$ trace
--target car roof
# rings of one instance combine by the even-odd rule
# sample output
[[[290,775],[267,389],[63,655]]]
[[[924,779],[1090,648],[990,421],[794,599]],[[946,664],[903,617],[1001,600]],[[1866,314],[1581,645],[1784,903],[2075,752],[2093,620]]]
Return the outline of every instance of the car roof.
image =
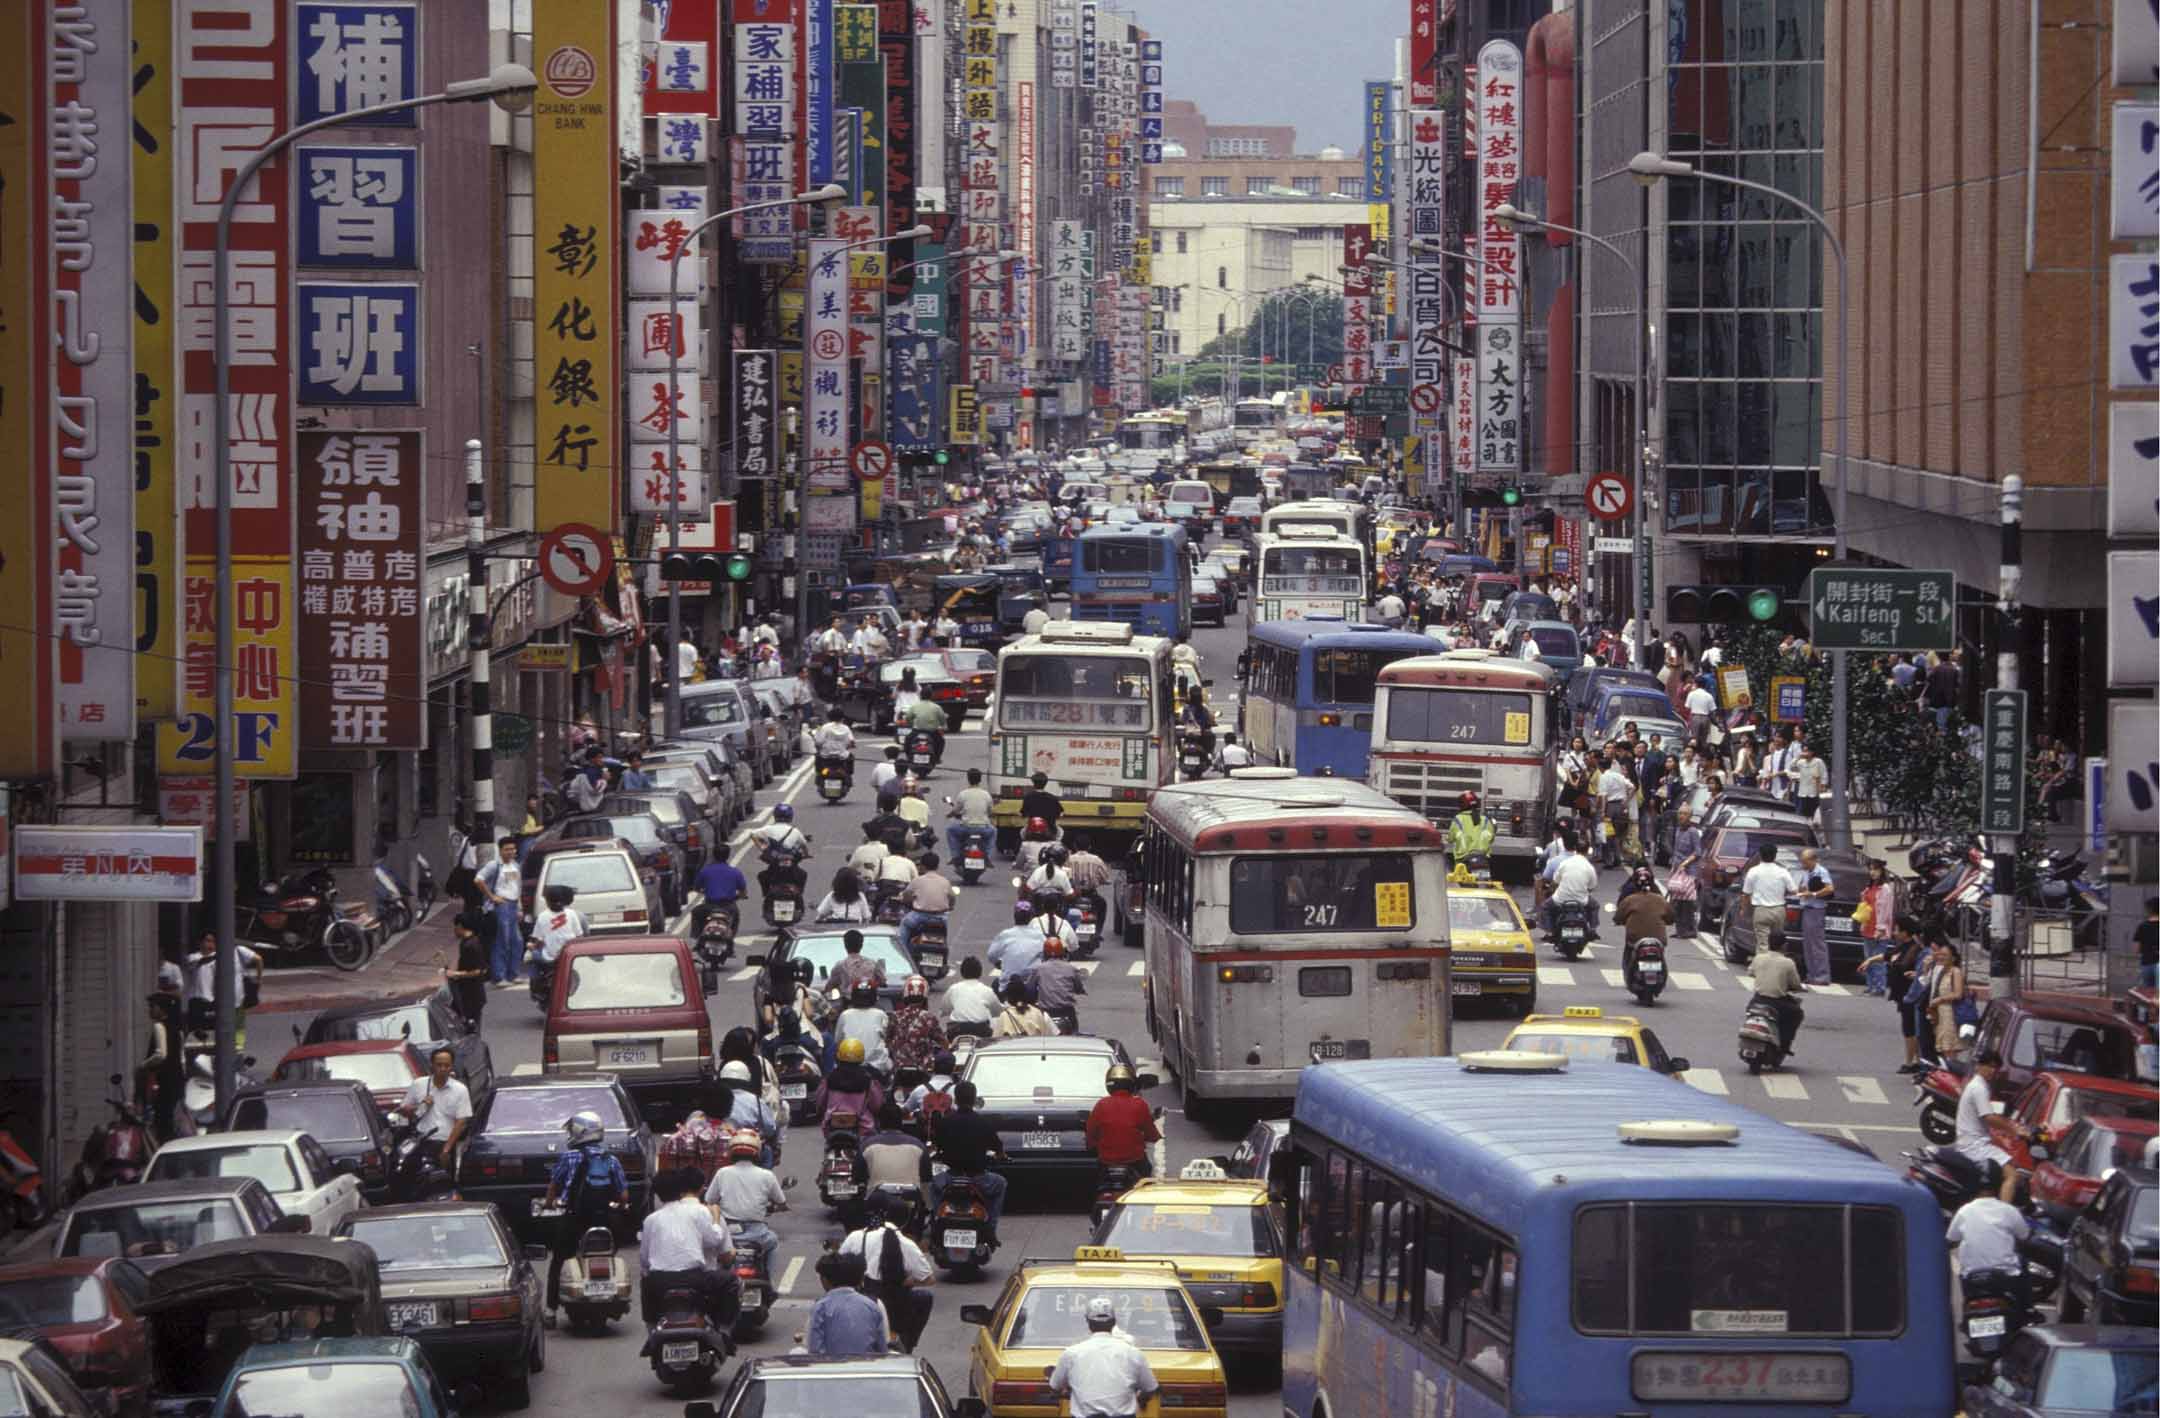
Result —
[[[2151,1326],[2125,1325],[2066,1324],[2033,1325],[2024,1330],[2024,1334],[2052,1348],[2148,1349],[2154,1341]]]
[[[319,1011],[311,1022],[315,1024],[382,1015],[429,1004],[436,999],[435,991],[430,991],[407,999],[391,998],[356,1001],[330,1005]]]
[[[837,1374],[858,1377],[919,1377],[932,1370],[927,1360],[912,1356],[889,1354],[885,1355],[817,1356],[804,1353],[749,1358],[746,1365],[747,1377],[752,1380],[806,1378]]]
[[[1574,1016],[1555,1014],[1532,1014],[1523,1018],[1509,1035],[1535,1025],[1550,1031],[1572,1032],[1593,1036],[1615,1036],[1631,1034],[1643,1028],[1640,1019],[1634,1016],[1607,1014],[1596,1017]]]
[[[1267,1182],[1255,1179],[1229,1178],[1204,1180],[1173,1178],[1145,1178],[1123,1193],[1121,1199],[1157,1204],[1230,1205],[1263,1205],[1269,1200]]]
[[[410,1040],[401,1039],[327,1041],[319,1043],[296,1045],[282,1056],[281,1062],[297,1059],[379,1053],[400,1053],[411,1047]]]
[[[173,1138],[159,1145],[156,1152],[181,1154],[217,1150],[241,1143],[253,1146],[269,1145],[290,1147],[309,1134],[300,1129],[245,1129],[234,1132],[218,1132]]]
[[[1175,1269],[1164,1263],[1052,1260],[1025,1260],[1019,1268],[1024,1285],[1102,1285],[1120,1288],[1151,1287],[1183,1288]]]
[[[527,1091],[576,1085],[589,1085],[613,1088],[620,1088],[619,1076],[609,1072],[586,1069],[570,1069],[551,1073],[517,1074],[499,1080],[490,1090],[491,1099],[508,1092]]]
[[[2139,1080],[2121,1079],[2078,1071],[2059,1069],[2046,1069],[2035,1072],[2034,1081],[2052,1077],[2063,1087],[2070,1090],[2138,1097],[2152,1097],[2156,1091],[2153,1084]]]
[[[370,1206],[355,1212],[349,1219],[355,1222],[390,1219],[411,1216],[457,1215],[488,1215],[496,1212],[495,1203],[482,1201],[451,1200],[445,1201],[410,1203],[379,1206]]]
[[[664,953],[672,954],[689,951],[688,942],[671,935],[615,935],[604,937],[586,937],[571,942],[564,947],[565,953],[583,954]]]
[[[1047,1053],[1117,1055],[1120,1051],[1115,1041],[1097,1036],[1050,1036],[996,1040],[977,1046],[970,1057],[976,1060],[1008,1054]]]
[[[108,1256],[71,1256],[28,1260],[0,1266],[0,1287],[12,1282],[49,1277],[85,1276],[95,1274],[108,1265],[129,1263],[126,1257]]]
[[[74,1204],[72,1211],[78,1212],[123,1208],[139,1204],[188,1199],[235,1197],[248,1188],[263,1186],[259,1179],[247,1176],[168,1180],[140,1183],[93,1192]]]

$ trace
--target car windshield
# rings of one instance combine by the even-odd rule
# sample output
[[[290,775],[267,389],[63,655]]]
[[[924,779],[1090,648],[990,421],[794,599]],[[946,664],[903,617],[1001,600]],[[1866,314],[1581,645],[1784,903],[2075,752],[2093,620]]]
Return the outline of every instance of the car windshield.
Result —
[[[659,785],[671,789],[678,789],[694,796],[704,790],[704,782],[698,767],[688,763],[676,763],[656,766],[648,765],[648,770]]]
[[[435,1038],[425,1003],[415,1003],[382,1013],[318,1020],[307,1030],[306,1041],[311,1043],[362,1040],[394,1040],[405,1038],[418,1042]]]
[[[352,1218],[350,1236],[372,1247],[383,1271],[491,1267],[509,1264],[495,1227],[486,1217],[475,1213],[414,1214],[376,1218],[363,1211]]]
[[[1652,693],[1619,692],[1609,696],[1599,711],[1598,722],[1600,726],[1609,726],[1622,717],[1650,718],[1664,720],[1673,718],[1673,710],[1669,700],[1663,695]],[[1544,648],[1541,639],[1539,648]]]
[[[256,1096],[241,1099],[236,1105],[231,1126],[233,1131],[292,1129],[308,1133],[325,1145],[373,1138],[361,1106],[348,1094],[326,1091],[320,1094],[302,1094],[270,1097]]]
[[[102,1282],[95,1275],[45,1275],[12,1281],[0,1290],[0,1329],[9,1330],[88,1323],[104,1319],[109,1312]]]
[[[731,694],[710,694],[692,697],[684,696],[683,706],[685,722],[690,727],[712,726],[736,723],[742,719],[739,701]]]
[[[1090,1301],[1107,1293],[1117,1310],[1117,1325],[1140,1349],[1198,1351],[1208,1348],[1204,1333],[1179,1289],[1136,1286],[1096,1287],[1045,1285],[1031,1288],[1021,1301],[1006,1341],[1006,1348],[1062,1349],[1089,1336],[1084,1313]]]
[[[2135,1252],[2144,1257],[2152,1257],[2156,1246],[2160,1246],[2160,1208],[2156,1208],[2154,1187],[2133,1189],[2128,1202],[2128,1215],[2124,1227],[2124,1237]]]
[[[369,1053],[320,1056],[289,1060],[280,1065],[274,1076],[275,1081],[305,1081],[321,1079],[346,1079],[358,1081],[375,1091],[401,1089],[417,1075],[401,1052],[386,1051]]]
[[[976,673],[995,669],[995,656],[986,651],[976,650],[955,650],[946,652],[948,659],[953,669],[970,673]]]
[[[1561,627],[1535,627],[1526,630],[1526,637],[1535,643],[1541,655],[1550,658],[1576,658],[1581,654],[1578,638],[1572,630]]]
[[[649,813],[668,826],[679,825],[686,819],[680,803],[672,798],[621,798],[611,797],[602,800],[601,808],[608,812],[629,811]]]
[[[638,882],[626,856],[617,852],[549,857],[543,865],[539,885],[544,895],[545,888],[559,885],[571,887],[581,895],[639,892]]]
[[[688,998],[678,958],[673,951],[645,951],[583,954],[573,958],[566,1008],[573,1012],[682,1006]]]
[[[975,1055],[966,1076],[985,1097],[1029,1097],[1042,1093],[1061,1099],[1097,1099],[1105,1093],[1105,1077],[1112,1060],[1106,1055],[1097,1053],[1025,1051]]]
[[[2084,1019],[2051,1019],[2033,1013],[2022,1016],[2011,1036],[2005,1059],[2012,1067],[2028,1069],[2060,1069],[2119,1077],[2132,1076],[2128,1030],[2099,1025]]]
[[[2037,1396],[2039,1408],[2052,1412],[2101,1412],[2125,1415],[2151,1415],[2160,1412],[2160,1356],[2148,1345],[2137,1349],[2057,1348],[2048,1367],[2043,1389]]]
[[[659,842],[658,824],[650,815],[635,815],[584,820],[572,825],[580,836],[619,837],[640,845],[655,845]],[[566,836],[572,834],[566,828]]]
[[[788,952],[788,961],[807,959],[813,963],[817,982],[822,983],[845,953],[842,935],[816,935],[798,938]],[[916,970],[914,965],[892,936],[865,934],[862,954],[883,968],[888,983],[896,986]]]
[[[601,1083],[587,1082],[552,1086],[498,1088],[487,1103],[481,1130],[487,1133],[560,1133],[565,1119],[580,1111],[592,1111],[609,1130],[628,1130],[629,1124],[619,1105],[613,1089]]]
[[[154,1155],[145,1180],[150,1181],[195,1180],[218,1177],[254,1177],[274,1192],[298,1190],[298,1184],[287,1147],[282,1144],[256,1144],[214,1148],[162,1148]]]
[[[1156,1256],[1262,1257],[1275,1254],[1272,1232],[1258,1206],[1154,1203],[1120,1205],[1114,1210],[1099,1244],[1118,1248],[1127,1255]]]
[[[1776,847],[1796,851],[1794,845],[1803,835],[1793,831],[1775,832],[1728,829],[1718,834],[1712,855],[1719,860],[1740,859],[1752,862],[1757,859],[1761,846],[1767,843]],[[1797,855],[1780,865],[1797,865]]]
[[[1588,1063],[1617,1062],[1634,1065],[1639,1062],[1633,1043],[1627,1036],[1613,1035],[1543,1033],[1518,1031],[1507,1039],[1505,1046],[1507,1050],[1564,1055],[1572,1061]]]
[[[938,1418],[940,1410],[924,1384],[912,1374],[866,1375],[792,1374],[780,1372],[754,1380],[733,1412],[739,1418],[827,1418],[836,1414],[872,1414],[894,1418]]]
[[[240,1238],[250,1233],[238,1207],[230,1198],[206,1197],[176,1201],[80,1209],[73,1214],[60,1254],[67,1256],[118,1256],[134,1254],[178,1253],[211,1241]]]
[[[1526,929],[1512,903],[1503,897],[1450,892],[1448,898],[1450,926],[1455,931],[1482,932],[1521,932]]]
[[[402,1365],[393,1362],[344,1360],[335,1362],[298,1364],[248,1372],[238,1378],[224,1412],[230,1418],[280,1418],[336,1412],[380,1415],[384,1418],[417,1418],[424,1411],[423,1402]]]

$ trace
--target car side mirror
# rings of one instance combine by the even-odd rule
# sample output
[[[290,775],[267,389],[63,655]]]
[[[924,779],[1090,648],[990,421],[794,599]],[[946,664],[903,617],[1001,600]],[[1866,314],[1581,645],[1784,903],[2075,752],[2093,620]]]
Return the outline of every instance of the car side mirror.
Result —
[[[1690,1061],[1684,1057],[1675,1056],[1668,1059],[1667,1071],[1674,1076],[1687,1072],[1691,1067]]]
[[[987,1325],[990,1321],[991,1315],[989,1306],[981,1304],[970,1304],[960,1307],[959,1316],[963,1323],[978,1325]]]

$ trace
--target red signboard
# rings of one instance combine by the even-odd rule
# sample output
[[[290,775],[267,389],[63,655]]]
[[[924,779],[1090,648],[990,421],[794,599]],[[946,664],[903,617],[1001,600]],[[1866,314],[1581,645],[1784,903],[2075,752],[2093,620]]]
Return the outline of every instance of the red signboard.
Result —
[[[301,736],[307,749],[420,749],[426,747],[424,583],[425,564],[424,463],[420,431],[307,431],[298,435],[295,486],[299,509],[299,639]]]
[[[657,48],[644,64],[643,104],[647,113],[717,116],[724,51],[719,37],[718,6],[708,2],[702,4],[676,3],[659,7],[663,20]]]
[[[1430,108],[1437,102],[1437,32],[1439,25],[1438,0],[1410,0],[1409,55],[1409,108]]]
[[[916,154],[914,78],[915,25],[913,0],[879,0],[879,49],[884,59],[886,101],[884,154],[886,179],[886,232],[906,231],[916,224]],[[912,289],[913,272],[904,269],[913,259],[913,241],[893,242],[888,265],[887,294],[899,299]]]

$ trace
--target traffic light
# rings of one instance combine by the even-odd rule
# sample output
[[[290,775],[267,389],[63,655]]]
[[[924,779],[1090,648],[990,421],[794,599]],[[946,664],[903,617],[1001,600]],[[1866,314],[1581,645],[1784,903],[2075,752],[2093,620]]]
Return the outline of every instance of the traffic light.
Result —
[[[748,579],[752,571],[752,559],[744,553],[699,552],[695,553],[673,553],[662,558],[659,575],[662,582],[740,582]]]
[[[1521,489],[1512,485],[1502,487],[1500,494],[1501,505],[1507,507],[1514,507],[1520,505],[1522,498]]]
[[[1666,589],[1666,618],[1669,623],[1693,623],[1746,625],[1767,623],[1777,618],[1784,606],[1781,587],[1771,585],[1675,585]]]
[[[934,460],[937,466],[947,466],[950,461],[950,455],[948,451],[941,448],[934,453]]]

